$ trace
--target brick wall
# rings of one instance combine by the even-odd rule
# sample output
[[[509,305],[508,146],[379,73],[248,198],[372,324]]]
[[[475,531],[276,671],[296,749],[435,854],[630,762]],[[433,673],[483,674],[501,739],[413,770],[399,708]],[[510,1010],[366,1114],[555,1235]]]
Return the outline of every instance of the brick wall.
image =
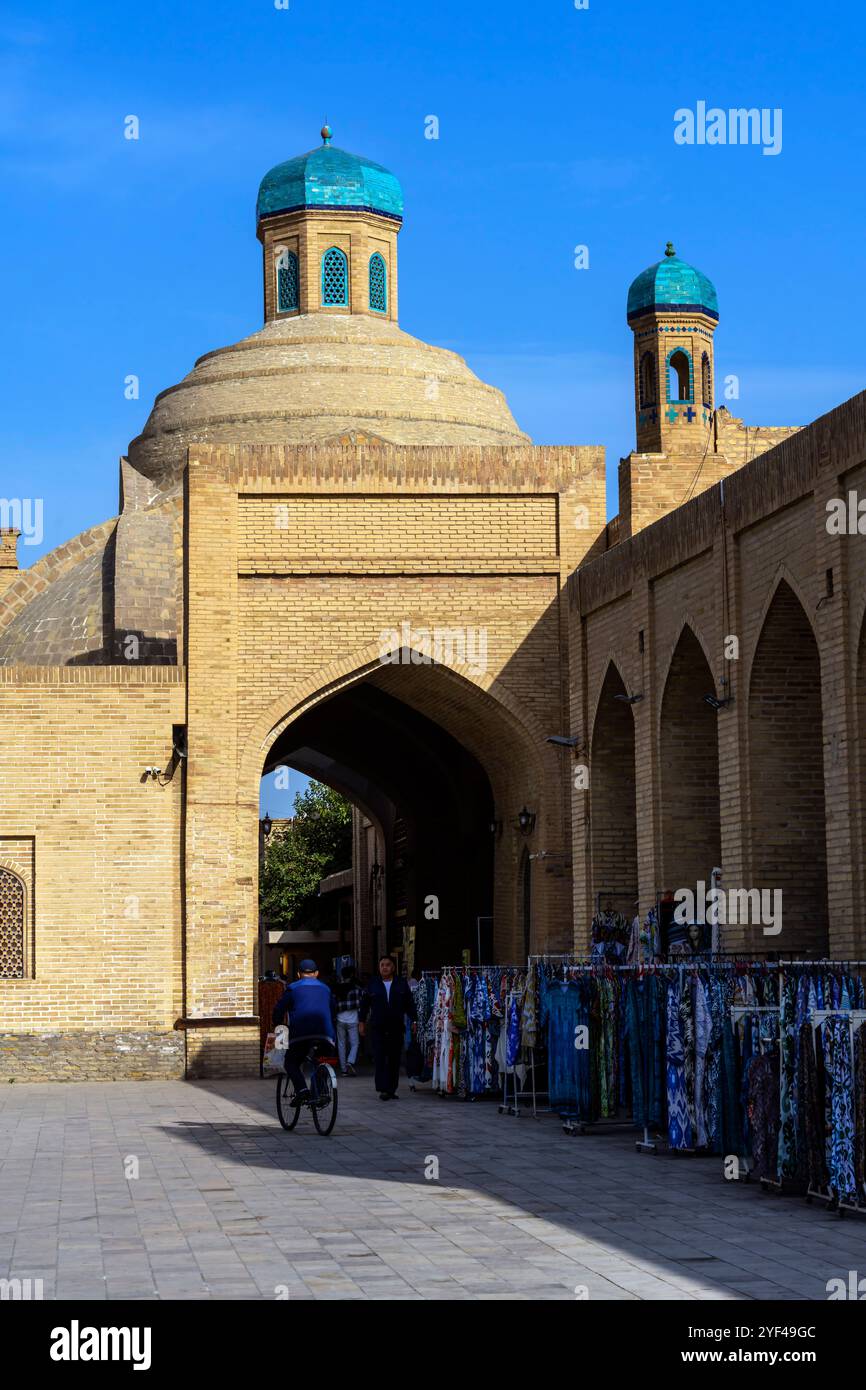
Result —
[[[0,670],[0,719],[14,735],[0,743],[2,802],[0,857],[15,865],[28,886],[36,946],[28,979],[0,981],[0,1013],[4,1031],[0,1062],[30,1077],[39,1070],[37,1059],[48,1055],[39,1038],[55,1030],[70,1035],[69,1054],[82,1076],[100,1074],[100,1057],[113,1056],[103,1069],[159,1075],[183,1065],[172,1027],[181,1010],[180,773],[165,787],[141,778],[146,764],[169,765],[173,723],[184,720],[183,672],[175,668],[7,668]],[[140,1062],[123,1051],[128,1034],[147,1037]],[[88,1062],[86,1038],[92,1034],[96,1054]]]
[[[716,800],[725,886],[783,888],[783,931],[777,938],[739,925],[725,930],[725,947],[799,952],[829,950],[843,958],[866,954],[866,906],[863,877],[866,717],[863,690],[866,593],[865,536],[828,533],[826,502],[858,489],[866,496],[866,392],[789,437],[718,484],[584,565],[569,583],[572,730],[591,744],[590,716],[612,660],[629,691],[644,696],[634,708],[638,875],[643,913],[670,882],[669,862],[680,863],[674,877],[714,868],[715,818],[712,802]],[[573,797],[575,940],[584,945],[594,890],[609,873],[603,842],[594,833],[594,798],[578,791]],[[734,701],[713,714],[698,698],[713,691]],[[712,717],[718,742],[718,774],[714,783]]]

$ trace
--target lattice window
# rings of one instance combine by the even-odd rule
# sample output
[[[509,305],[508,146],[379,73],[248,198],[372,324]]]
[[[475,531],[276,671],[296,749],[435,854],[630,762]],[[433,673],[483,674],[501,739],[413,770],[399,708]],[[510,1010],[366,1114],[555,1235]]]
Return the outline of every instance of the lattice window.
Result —
[[[331,247],[325,252],[322,262],[322,306],[348,306],[348,265],[346,255],[337,247]]]
[[[7,869],[0,869],[0,979],[24,978],[25,918],[25,890],[21,879]]]
[[[299,306],[299,271],[297,254],[288,250],[283,250],[276,263],[277,274],[278,306],[278,312],[287,312],[297,310]]]
[[[384,259],[379,253],[375,253],[370,257],[369,268],[369,304],[372,311],[387,313],[387,273]]]

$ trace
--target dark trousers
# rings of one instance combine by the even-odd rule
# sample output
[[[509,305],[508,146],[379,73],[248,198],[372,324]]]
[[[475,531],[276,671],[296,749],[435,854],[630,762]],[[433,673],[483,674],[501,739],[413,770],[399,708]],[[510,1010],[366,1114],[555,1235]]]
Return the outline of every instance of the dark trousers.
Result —
[[[286,1051],[285,1070],[293,1084],[295,1093],[309,1088],[308,1083],[304,1076],[302,1069],[302,1064],[306,1059],[314,1044],[308,1039],[290,1043]]]
[[[389,1094],[396,1093],[399,1082],[400,1063],[403,1046],[403,1029],[373,1029],[371,1038],[375,1069],[375,1085],[378,1092]]]

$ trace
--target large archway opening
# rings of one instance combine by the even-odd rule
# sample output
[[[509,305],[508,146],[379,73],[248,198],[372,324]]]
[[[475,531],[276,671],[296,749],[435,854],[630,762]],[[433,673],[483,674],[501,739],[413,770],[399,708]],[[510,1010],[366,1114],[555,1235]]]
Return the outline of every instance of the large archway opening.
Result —
[[[357,808],[354,864],[356,960],[364,969],[372,968],[379,953],[411,950],[415,971],[469,959],[473,964],[521,960],[525,953],[525,921],[551,929],[556,895],[562,898],[562,931],[570,933],[568,886],[562,875],[562,855],[549,855],[560,872],[532,876],[529,890],[517,885],[524,853],[563,848],[561,787],[543,772],[546,750],[538,732],[522,727],[519,716],[495,696],[446,666],[415,661],[405,652],[397,660],[366,665],[321,692],[275,726],[266,743],[263,771],[291,767],[342,793]],[[527,835],[518,822],[523,807],[532,813],[533,830]]]
[[[782,933],[768,940],[788,952],[809,948],[826,952],[828,941],[827,876],[820,656],[813,629],[792,587],[782,580],[778,586],[765,619],[752,665],[749,694],[749,724],[752,887],[782,891]]]
[[[709,887],[712,868],[721,866],[721,829],[719,779],[718,713],[705,697],[715,695],[715,682],[701,644],[690,627],[684,626],[670,665],[662,701],[660,733],[660,774],[663,883],[657,887],[667,890],[689,889],[693,893],[701,880]]]
[[[612,905],[617,911],[630,914],[638,894],[637,826],[634,718],[624,682],[612,662],[608,668],[599,698],[592,735],[590,779],[592,871],[594,897]]]

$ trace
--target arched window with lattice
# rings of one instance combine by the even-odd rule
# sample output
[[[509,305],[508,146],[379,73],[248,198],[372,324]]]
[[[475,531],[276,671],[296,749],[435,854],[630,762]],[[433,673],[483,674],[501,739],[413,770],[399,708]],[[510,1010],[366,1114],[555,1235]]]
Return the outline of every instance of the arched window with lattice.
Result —
[[[348,306],[348,264],[346,256],[343,251],[336,247],[331,247],[325,253],[322,260],[322,279],[321,300],[322,306]]]
[[[22,880],[9,869],[0,868],[0,979],[24,978],[25,968],[26,894]]]
[[[713,400],[712,377],[709,354],[704,352],[702,356],[702,398],[704,406],[711,409],[713,405]]]
[[[385,262],[382,256],[377,252],[371,256],[369,264],[369,306],[372,311],[382,313],[387,313],[387,272]]]
[[[639,372],[639,387],[640,403],[641,407],[655,406],[657,402],[655,361],[651,352],[646,352],[641,356]]]
[[[295,311],[299,308],[299,275],[298,256],[292,251],[284,248],[278,252],[276,262],[277,296],[277,309],[279,313]]]

